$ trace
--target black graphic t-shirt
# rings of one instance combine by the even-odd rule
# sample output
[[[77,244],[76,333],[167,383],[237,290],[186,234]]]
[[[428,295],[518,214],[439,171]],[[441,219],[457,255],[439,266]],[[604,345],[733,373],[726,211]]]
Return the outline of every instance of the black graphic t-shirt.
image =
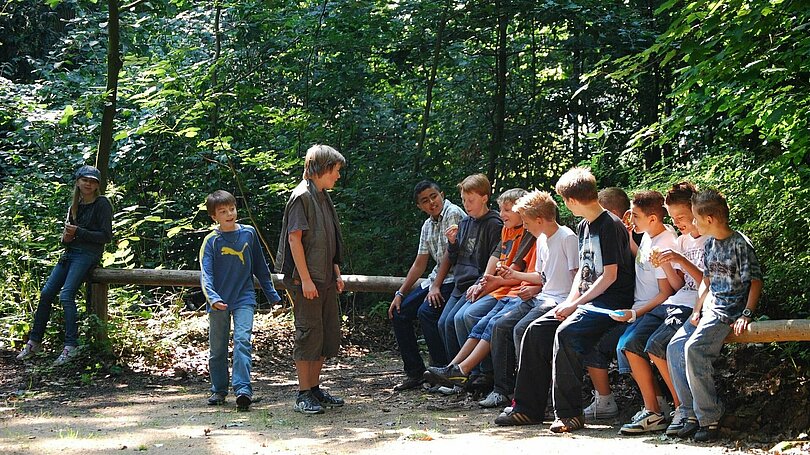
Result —
[[[614,264],[618,266],[617,278],[605,292],[591,302],[596,306],[611,309],[629,308],[633,305],[634,284],[635,280],[633,258],[629,246],[629,234],[620,219],[608,211],[604,211],[592,223],[582,219],[577,228],[579,243],[579,258],[581,282],[579,290],[580,294],[585,293],[604,272],[605,266]]]

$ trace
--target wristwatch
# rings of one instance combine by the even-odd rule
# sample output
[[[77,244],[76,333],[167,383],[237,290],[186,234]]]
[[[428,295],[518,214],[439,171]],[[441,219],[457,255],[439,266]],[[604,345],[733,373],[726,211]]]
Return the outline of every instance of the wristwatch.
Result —
[[[742,315],[743,317],[752,318],[753,313],[751,309],[746,308],[742,311]]]
[[[404,294],[400,291],[399,290],[395,291],[395,296],[399,296],[400,298],[404,298]]]

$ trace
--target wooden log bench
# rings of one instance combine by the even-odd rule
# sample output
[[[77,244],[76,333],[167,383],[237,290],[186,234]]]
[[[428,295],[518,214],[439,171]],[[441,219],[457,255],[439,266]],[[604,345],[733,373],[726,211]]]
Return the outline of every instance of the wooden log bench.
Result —
[[[128,269],[97,268],[90,275],[90,300],[87,304],[103,323],[97,337],[106,338],[105,328],[108,317],[108,290],[110,284],[127,284],[147,286],[169,286],[200,287],[200,272],[192,270]],[[796,319],[794,320],[770,320],[756,321],[749,325],[747,331],[737,336],[731,334],[725,341],[729,343],[753,343],[803,341],[810,341],[810,319]],[[375,292],[392,294],[405,282],[403,277],[354,275],[343,275],[346,292]],[[279,274],[273,274],[273,281],[277,290],[285,289]],[[259,288],[258,282],[254,280],[254,285]]]

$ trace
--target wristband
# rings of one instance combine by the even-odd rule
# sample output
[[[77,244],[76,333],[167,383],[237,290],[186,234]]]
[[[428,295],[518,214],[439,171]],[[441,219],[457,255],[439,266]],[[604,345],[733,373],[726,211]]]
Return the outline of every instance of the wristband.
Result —
[[[631,323],[636,321],[636,311],[632,309],[630,309],[631,315],[630,319],[628,319],[627,323]]]
[[[404,298],[404,294],[400,291],[398,290],[394,292],[395,296],[399,296],[400,298]]]

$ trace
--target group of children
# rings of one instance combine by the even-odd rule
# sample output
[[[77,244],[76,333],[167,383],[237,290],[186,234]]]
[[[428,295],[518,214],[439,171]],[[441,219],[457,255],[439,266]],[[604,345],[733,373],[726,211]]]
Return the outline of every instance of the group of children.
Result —
[[[419,251],[406,281],[395,294],[388,313],[405,362],[406,379],[394,389],[400,391],[421,386],[450,393],[470,384],[492,391],[479,403],[483,408],[506,406],[494,421],[499,425],[539,424],[545,421],[549,395],[552,401],[551,432],[571,432],[584,427],[586,420],[617,417],[618,408],[610,390],[608,367],[615,355],[620,373],[633,375],[645,404],[619,432],[630,435],[666,430],[667,435],[706,441],[716,438],[723,409],[712,380],[712,365],[730,331],[740,334],[750,324],[762,287],[762,273],[749,240],[728,226],[728,206],[723,195],[713,190],[698,191],[690,182],[677,183],[664,195],[654,191],[639,191],[631,201],[620,188],[608,188],[598,192],[595,178],[587,168],[574,168],[558,179],[556,191],[572,214],[582,218],[575,232],[557,223],[557,204],[548,192],[508,189],[498,199],[500,218],[486,206],[492,192],[488,180],[480,173],[466,178],[458,185],[467,215],[457,222],[458,212],[433,181],[420,182],[413,193],[418,205],[429,217],[423,226]],[[418,352],[413,321],[418,317],[433,364],[426,369]],[[437,262],[433,272],[416,291],[408,292],[427,265],[428,253]],[[594,384],[594,400],[583,407],[582,390],[585,370]],[[653,371],[659,371],[676,407],[672,413]],[[681,235],[665,222],[667,212]],[[436,247],[429,251],[421,246],[429,241]]]
[[[573,168],[558,179],[556,191],[572,214],[582,218],[575,231],[558,224],[558,206],[549,192],[509,189],[497,199],[499,211],[490,210],[491,184],[484,174],[471,175],[458,184],[464,210],[447,200],[437,183],[425,179],[414,187],[415,204],[428,216],[422,225],[417,254],[388,311],[404,364],[406,379],[394,389],[400,391],[427,385],[433,390],[454,393],[471,384],[491,392],[478,403],[487,408],[506,406],[494,421],[499,425],[539,424],[546,420],[548,397],[552,399],[551,431],[570,432],[582,428],[587,420],[618,416],[618,408],[609,388],[608,365],[616,355],[620,373],[630,373],[641,391],[644,406],[620,431],[628,435],[665,430],[667,435],[706,441],[716,438],[723,409],[712,380],[712,365],[729,333],[747,330],[762,289],[762,273],[749,240],[728,226],[728,206],[723,195],[713,190],[698,191],[689,182],[676,183],[665,196],[655,191],[639,191],[631,201],[620,188],[608,188],[598,192],[595,178],[587,168]],[[293,191],[284,212],[276,266],[292,296],[295,330],[294,358],[299,384],[294,411],[319,415],[325,408],[343,406],[344,400],[319,387],[324,360],[337,355],[340,343],[340,320],[337,294],[345,288],[339,266],[343,250],[338,218],[329,194],[347,161],[334,148],[316,144],[306,154],[303,179]],[[279,301],[255,228],[237,222],[236,199],[221,189],[207,196],[206,209],[217,225],[200,247],[201,282],[209,315],[211,405],[224,404],[229,389],[228,348],[233,323],[233,365],[230,381],[238,410],[248,410],[254,398],[251,383],[251,336],[256,297],[252,279],[256,277],[270,303]],[[78,170],[75,194],[66,225],[66,260],[60,262],[46,285],[30,340],[18,359],[26,359],[38,352],[55,293],[61,288],[68,326],[61,364],[75,354],[75,322],[67,318],[79,280],[99,257],[99,248],[111,238],[109,204],[99,193],[99,170],[86,166]],[[432,362],[427,368],[419,352],[414,323],[418,319]],[[586,369],[594,386],[594,401],[582,407],[583,377]],[[656,380],[654,367],[667,385],[675,406],[673,413]],[[435,265],[426,280],[414,287],[432,258]],[[665,222],[667,211],[680,236]],[[99,200],[107,211],[91,210]]]

